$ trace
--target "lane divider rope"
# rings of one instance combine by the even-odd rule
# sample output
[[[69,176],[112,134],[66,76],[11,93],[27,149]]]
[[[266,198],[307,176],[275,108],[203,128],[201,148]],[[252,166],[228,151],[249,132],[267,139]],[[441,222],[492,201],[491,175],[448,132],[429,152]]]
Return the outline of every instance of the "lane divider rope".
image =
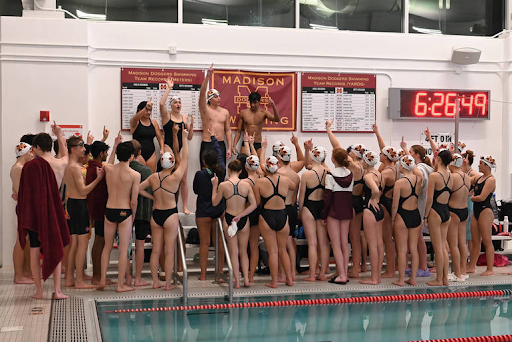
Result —
[[[111,311],[105,311],[105,313],[125,313],[169,311],[209,310],[237,309],[242,308],[282,307],[287,306],[302,306],[325,305],[337,305],[342,304],[365,303],[387,302],[408,301],[431,300],[443,299],[464,298],[499,296],[508,296],[512,295],[512,290],[491,290],[487,291],[456,292],[444,293],[417,294],[397,295],[336,298],[293,300],[256,302],[209,304],[160,307],[146,308],[118,309]]]
[[[422,341],[413,341],[416,342],[499,342],[512,341],[512,335],[500,335],[498,336],[481,336],[475,337],[453,338],[441,339]]]

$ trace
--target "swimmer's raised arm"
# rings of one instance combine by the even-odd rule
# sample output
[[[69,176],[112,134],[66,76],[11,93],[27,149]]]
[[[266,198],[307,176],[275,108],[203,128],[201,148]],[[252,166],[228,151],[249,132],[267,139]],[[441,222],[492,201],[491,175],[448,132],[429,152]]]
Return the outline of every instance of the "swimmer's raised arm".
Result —
[[[193,133],[194,126],[193,128],[194,120],[194,116],[191,114],[187,116],[185,116],[186,120],[184,121],[186,121],[185,125],[188,132],[187,138],[189,141],[192,140],[194,131]]]
[[[143,108],[132,117],[130,119],[130,128],[132,135],[135,130],[137,126],[139,121],[143,116],[146,111],[151,111],[153,105],[152,101],[152,97],[151,96],[148,102],[147,102],[145,107]],[[155,130],[156,128],[158,126],[155,126]]]
[[[52,132],[57,138],[59,148],[59,152],[57,155],[57,159],[62,159],[67,161],[68,157],[68,151],[65,137],[63,136],[61,127],[57,125],[55,121],[54,121],[53,125],[51,125]]]
[[[379,150],[381,150],[386,146],[384,141],[379,131],[378,127],[376,123],[375,122],[372,126],[372,128],[376,136],[378,142],[379,148]]]
[[[334,135],[332,131],[331,127],[333,123],[334,119],[330,120],[327,120],[325,124],[326,126],[326,130],[331,144],[333,148],[337,148],[341,146],[339,142]]]
[[[273,116],[269,111],[265,111],[265,116],[271,121],[275,122],[279,122],[280,120],[280,115],[278,110],[273,100],[269,95],[269,103],[273,110]]]
[[[207,119],[206,111],[207,109],[207,96],[206,96],[209,80],[213,74],[213,63],[209,68],[201,86],[198,104],[201,117],[203,124],[203,126],[206,125]]]
[[[433,154],[434,153],[438,151],[438,147],[436,143],[433,140],[431,136],[431,133],[428,126],[427,126],[425,131],[424,132],[427,138],[428,139],[432,149]]]
[[[244,154],[248,156],[251,155],[250,145],[249,144],[249,135],[246,130],[244,133],[243,141],[240,152],[242,154]],[[235,144],[234,146],[236,146]]]
[[[177,178],[180,179],[182,178],[186,171],[188,166],[189,152],[189,148],[187,139],[185,138],[188,133],[185,129],[184,129],[182,133],[183,135],[183,143],[182,150],[178,154],[180,158],[180,163],[178,167],[174,173]]]
[[[110,132],[106,127],[107,126],[104,126],[103,131],[103,136],[101,140],[101,142],[105,142],[108,137]]]
[[[297,156],[297,161],[290,162],[290,166],[293,170],[294,171],[298,173],[304,167],[305,163],[305,159],[297,137],[295,136],[293,132],[292,131],[292,136],[290,140],[294,146],[296,150]]]
[[[173,89],[174,83],[174,82],[171,76],[167,76],[169,77],[165,80],[167,84],[166,89],[160,100],[159,104],[159,108],[162,121],[162,124],[169,121],[170,119],[170,115],[167,109],[166,104],[170,91]]]
[[[114,145],[112,149],[111,153],[108,160],[108,164],[114,164],[116,153],[117,146],[121,143],[123,139],[122,138],[121,131],[119,131],[117,136],[114,141]]]

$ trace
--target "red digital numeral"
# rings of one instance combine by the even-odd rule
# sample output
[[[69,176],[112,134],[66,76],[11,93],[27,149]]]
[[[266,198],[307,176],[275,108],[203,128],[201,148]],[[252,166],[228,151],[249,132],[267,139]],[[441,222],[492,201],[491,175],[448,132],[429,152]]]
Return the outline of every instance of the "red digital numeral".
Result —
[[[474,102],[474,106],[477,107],[481,108],[481,113],[480,115],[485,117],[486,115],[487,103],[488,99],[487,98],[487,94],[483,93],[479,93],[481,94],[476,94]]]
[[[471,116],[472,116],[473,112],[473,103],[474,95],[472,95],[468,97],[468,95],[464,95],[462,98],[461,102],[461,106],[462,106],[461,110],[465,108],[463,107],[467,107],[468,109],[468,115]]]
[[[438,101],[434,102],[432,106],[432,115],[436,117],[442,116],[442,112],[440,111],[438,112],[436,111],[437,107],[442,107],[444,103],[444,94],[439,92],[437,92],[433,94],[435,97],[439,97]]]
[[[455,93],[451,92],[453,93],[449,93],[446,95],[446,99],[445,112],[445,116],[451,117],[455,116],[456,110],[457,108],[455,100],[456,102],[457,100],[457,93]],[[450,102],[451,97],[452,98],[454,98],[454,102]]]
[[[424,96],[428,96],[426,92],[418,92],[416,95],[415,105],[414,110],[414,114],[417,116],[425,116],[427,113],[427,103],[425,102],[421,102],[421,101],[420,97]]]

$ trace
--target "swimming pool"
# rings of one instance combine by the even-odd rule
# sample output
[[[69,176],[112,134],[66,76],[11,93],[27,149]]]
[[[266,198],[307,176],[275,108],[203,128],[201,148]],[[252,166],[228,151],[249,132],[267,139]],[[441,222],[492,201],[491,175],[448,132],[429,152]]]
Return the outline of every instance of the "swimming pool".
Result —
[[[378,303],[307,306],[297,306],[227,309],[148,312],[113,313],[113,309],[123,309],[177,306],[182,305],[180,299],[167,299],[112,302],[108,301],[98,301],[96,305],[103,341],[268,341],[405,341],[446,338],[511,334],[512,330],[512,310],[508,310],[509,297],[498,298],[486,297]],[[439,293],[441,289],[405,289],[396,291],[384,291],[377,293],[341,293],[306,295],[290,295],[266,297],[234,298],[239,302],[335,298],[352,296],[398,295],[412,293]],[[500,285],[496,286],[475,287],[456,291],[511,290],[510,286]],[[190,305],[225,303],[217,298],[199,298],[190,300]]]

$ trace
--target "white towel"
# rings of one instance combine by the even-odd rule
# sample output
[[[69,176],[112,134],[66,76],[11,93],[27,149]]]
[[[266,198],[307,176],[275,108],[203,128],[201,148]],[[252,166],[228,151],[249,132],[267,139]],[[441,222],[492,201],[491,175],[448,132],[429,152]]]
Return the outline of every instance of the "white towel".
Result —
[[[229,226],[227,231],[229,236],[231,237],[235,236],[238,230],[237,223],[234,221],[233,220],[230,226]]]

